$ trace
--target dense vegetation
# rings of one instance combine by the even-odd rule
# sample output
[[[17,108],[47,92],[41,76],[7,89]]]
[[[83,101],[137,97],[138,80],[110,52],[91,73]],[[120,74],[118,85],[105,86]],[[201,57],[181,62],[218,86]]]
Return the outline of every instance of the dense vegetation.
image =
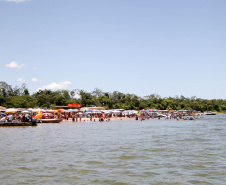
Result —
[[[40,90],[36,92],[31,95],[30,94],[25,84],[20,87],[13,87],[5,82],[0,82],[0,105],[8,108],[13,107],[27,108],[40,107],[44,107],[48,108],[51,106],[61,106],[66,105],[70,103],[75,103],[82,104],[82,106],[103,106],[108,109],[117,108],[129,110],[154,109],[165,110],[169,109],[178,110],[195,110],[203,112],[205,111],[209,111],[226,112],[226,100],[218,99],[208,100],[194,97],[188,98],[181,96],[163,98],[156,94],[152,94],[144,97],[140,97],[136,95],[132,94],[125,94],[117,91],[111,92],[104,92],[98,88],[91,92],[86,92],[83,90],[78,90],[78,89],[70,91],[66,90],[53,91],[51,90]]]

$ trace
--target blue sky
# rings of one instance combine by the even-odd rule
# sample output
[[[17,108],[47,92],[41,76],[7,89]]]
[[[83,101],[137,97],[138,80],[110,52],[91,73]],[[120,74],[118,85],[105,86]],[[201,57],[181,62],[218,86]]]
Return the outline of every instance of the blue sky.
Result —
[[[90,92],[95,88],[99,88],[107,92],[119,91],[125,93],[133,93],[141,97],[155,93],[165,97],[180,95],[187,97],[195,96],[207,99],[226,99],[226,77],[225,73],[226,65],[226,0],[220,0],[141,0],[69,0],[65,1],[47,0],[0,0],[0,62],[1,66],[0,81],[4,81],[13,86],[21,86],[22,82],[26,84],[30,92],[46,88],[54,90],[61,89],[81,89]]]

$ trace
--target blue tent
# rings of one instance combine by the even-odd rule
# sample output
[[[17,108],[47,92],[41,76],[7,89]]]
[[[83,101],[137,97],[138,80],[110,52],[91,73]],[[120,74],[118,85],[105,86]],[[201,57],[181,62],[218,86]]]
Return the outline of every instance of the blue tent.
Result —
[[[82,114],[85,114],[83,115],[91,114],[91,112],[86,112]]]

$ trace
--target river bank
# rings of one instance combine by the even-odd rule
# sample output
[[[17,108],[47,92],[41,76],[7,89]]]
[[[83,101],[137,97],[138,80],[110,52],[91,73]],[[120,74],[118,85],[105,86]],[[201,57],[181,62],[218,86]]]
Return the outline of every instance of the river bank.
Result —
[[[99,122],[99,118],[92,118],[92,121],[90,118],[86,118],[82,117],[81,119],[79,118],[77,118],[77,121],[76,121],[76,117],[74,121],[73,120],[72,118],[68,118],[68,121],[67,119],[63,119],[62,122],[93,122]],[[107,122],[105,121],[118,120],[123,120],[127,119],[129,120],[136,119],[133,117],[134,118],[124,117],[111,117],[110,120],[108,118],[103,121]]]

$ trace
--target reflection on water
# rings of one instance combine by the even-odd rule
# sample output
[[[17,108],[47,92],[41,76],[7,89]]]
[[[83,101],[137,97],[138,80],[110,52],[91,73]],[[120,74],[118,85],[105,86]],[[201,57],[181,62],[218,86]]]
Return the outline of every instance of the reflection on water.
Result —
[[[125,184],[226,184],[226,115],[218,115],[216,116],[207,116],[202,120],[194,121],[156,120],[139,121],[131,120],[113,121],[105,123],[76,123],[40,124],[36,127],[0,127],[0,184],[118,184],[116,185]]]

